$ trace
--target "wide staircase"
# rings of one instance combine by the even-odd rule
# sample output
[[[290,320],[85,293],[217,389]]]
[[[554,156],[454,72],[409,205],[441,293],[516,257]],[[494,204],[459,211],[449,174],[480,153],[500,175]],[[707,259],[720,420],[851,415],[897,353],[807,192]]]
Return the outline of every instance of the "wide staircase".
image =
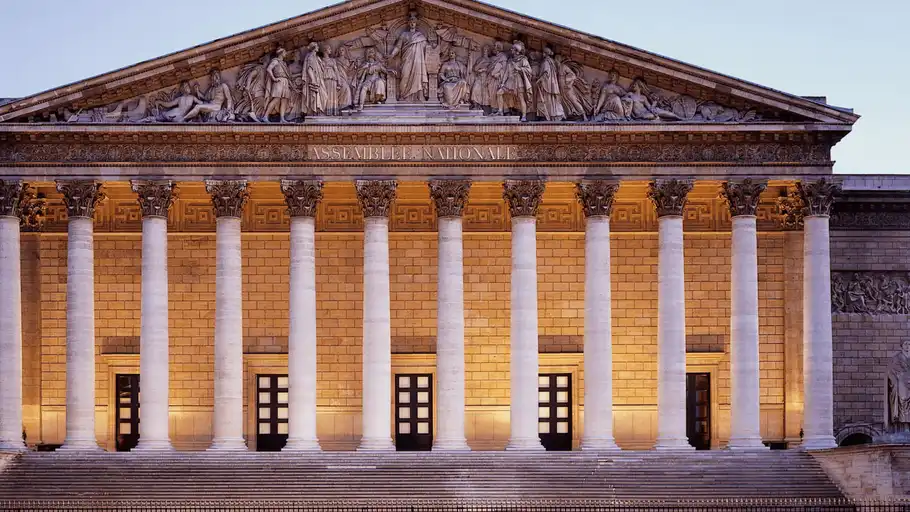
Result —
[[[757,454],[710,452],[671,454],[652,452],[625,452],[608,456],[577,452],[534,454],[487,452],[446,455],[438,453],[400,453],[377,455],[354,453],[287,454],[179,452],[168,454],[108,453],[77,455],[31,452],[11,457],[0,475],[0,509],[163,510],[167,509],[206,510],[304,510],[356,508],[360,510],[466,510],[473,506],[478,510],[550,510],[565,510],[571,504],[581,510],[632,508],[657,505],[679,509],[694,505],[767,502],[834,503],[844,497],[812,457],[799,451],[774,451]]]

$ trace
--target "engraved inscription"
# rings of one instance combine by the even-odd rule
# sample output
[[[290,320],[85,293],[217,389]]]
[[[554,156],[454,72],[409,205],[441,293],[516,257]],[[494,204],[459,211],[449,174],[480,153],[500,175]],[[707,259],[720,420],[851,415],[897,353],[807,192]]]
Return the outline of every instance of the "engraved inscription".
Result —
[[[308,147],[309,159],[323,161],[503,161],[516,159],[518,152],[515,146],[435,145],[318,145]]]

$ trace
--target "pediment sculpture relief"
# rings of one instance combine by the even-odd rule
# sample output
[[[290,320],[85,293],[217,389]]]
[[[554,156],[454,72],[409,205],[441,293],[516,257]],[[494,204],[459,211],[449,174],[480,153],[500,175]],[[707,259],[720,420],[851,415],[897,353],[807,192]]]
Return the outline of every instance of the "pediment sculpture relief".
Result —
[[[413,11],[405,17],[329,41],[312,41],[296,51],[280,48],[247,64],[232,69],[212,70],[204,82],[187,82],[112,105],[73,112],[65,109],[48,119],[71,122],[152,123],[305,122],[312,118],[336,118],[337,122],[379,105],[386,116],[416,108],[467,111],[476,116],[505,116],[527,122],[585,122],[608,123],[643,122],[747,122],[759,120],[756,111],[739,109],[660,89],[638,77],[622,77],[614,70],[600,70],[582,66],[548,43],[534,50],[521,40],[507,42],[473,34],[423,18]]]

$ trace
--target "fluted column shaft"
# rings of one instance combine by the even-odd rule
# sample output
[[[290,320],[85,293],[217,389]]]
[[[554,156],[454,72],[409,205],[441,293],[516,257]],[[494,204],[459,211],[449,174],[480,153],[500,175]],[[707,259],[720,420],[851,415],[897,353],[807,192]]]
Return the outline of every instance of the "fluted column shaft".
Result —
[[[585,306],[584,329],[584,372],[585,376],[584,399],[584,427],[581,448],[585,450],[618,450],[613,433],[613,405],[612,334],[610,216],[618,184],[604,181],[593,181],[578,184],[577,193],[586,217],[585,246]]]
[[[242,209],[248,197],[245,181],[207,181],[206,185],[214,203],[216,218],[216,299],[214,351],[215,363],[213,438],[210,450],[247,450],[243,435],[243,358],[241,224]]]
[[[389,235],[388,213],[395,196],[396,181],[358,181],[356,184],[359,202],[364,213],[364,273],[363,334],[363,435],[358,450],[369,451],[394,450],[391,435],[391,337]]]
[[[543,450],[538,433],[538,386],[539,378],[538,337],[537,259],[536,246],[536,214],[545,187],[542,181],[507,181],[504,185],[504,195],[509,204],[512,217],[511,256],[512,263],[510,287],[511,312],[510,317],[510,424],[511,436],[506,450]]]
[[[168,313],[167,212],[173,200],[173,184],[169,182],[133,182],[133,190],[137,192],[142,213],[141,325],[140,330],[140,406],[142,420],[139,425],[140,438],[135,450],[172,450],[169,438],[169,351]]]
[[[100,185],[94,182],[60,182],[57,187],[63,194],[69,216],[67,246],[66,381],[66,434],[62,450],[99,450],[95,435],[95,350],[94,327],[94,279],[93,216],[96,203],[103,197],[99,191]]]
[[[684,262],[683,247],[684,243],[682,215],[688,193],[692,187],[692,182],[680,180],[666,180],[652,183],[648,194],[657,206],[659,227],[658,282],[658,423],[655,450],[680,450],[691,449],[686,434],[686,359]]]
[[[437,373],[437,424],[433,447],[433,451],[469,451],[465,435],[465,420],[464,291],[462,213],[469,192],[470,182],[461,180],[438,180],[429,183],[438,219],[437,343],[436,355]]]
[[[291,218],[290,247],[289,328],[288,366],[289,378],[289,403],[288,418],[289,436],[284,450],[320,450],[317,436],[316,408],[317,352],[316,309],[315,224],[316,205],[322,196],[322,181],[284,181],[282,185]]]
[[[833,434],[833,358],[831,301],[829,217],[835,196],[839,191],[839,185],[823,180],[797,184],[804,203],[804,246],[803,321],[804,343],[803,359],[804,377],[804,434],[802,448],[807,449],[824,449],[837,447]]]
[[[0,451],[19,451],[25,448],[22,436],[22,332],[20,234],[19,203],[23,186],[21,182],[0,182]]]

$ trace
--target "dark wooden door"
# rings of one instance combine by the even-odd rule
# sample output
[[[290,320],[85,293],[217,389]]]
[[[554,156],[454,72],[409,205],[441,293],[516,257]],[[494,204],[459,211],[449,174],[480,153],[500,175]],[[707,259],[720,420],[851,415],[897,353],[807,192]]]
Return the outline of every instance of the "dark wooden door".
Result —
[[[431,450],[433,441],[433,389],[432,374],[397,374],[395,381],[395,442],[397,451],[426,451]]]
[[[285,446],[288,436],[288,375],[257,375],[257,406],[256,410],[257,420],[257,434],[256,451],[279,451]]]
[[[687,436],[690,444],[699,450],[709,450],[711,446],[711,414],[710,373],[687,373],[686,385],[687,395]]]
[[[129,451],[137,445],[139,440],[139,401],[140,395],[138,374],[117,374],[115,378],[116,384],[116,394],[115,427],[116,451]]]
[[[571,374],[540,374],[539,379],[539,436],[545,449],[549,451],[572,451],[572,403]]]

